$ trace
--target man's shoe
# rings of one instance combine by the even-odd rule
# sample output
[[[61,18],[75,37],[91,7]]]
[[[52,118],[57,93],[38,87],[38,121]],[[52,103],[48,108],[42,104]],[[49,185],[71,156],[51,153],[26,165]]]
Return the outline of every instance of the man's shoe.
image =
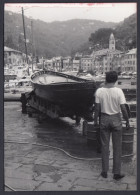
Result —
[[[122,178],[126,176],[122,174],[114,174],[114,175],[113,179],[118,180],[122,179]]]
[[[101,172],[101,176],[104,178],[107,178],[107,172]]]

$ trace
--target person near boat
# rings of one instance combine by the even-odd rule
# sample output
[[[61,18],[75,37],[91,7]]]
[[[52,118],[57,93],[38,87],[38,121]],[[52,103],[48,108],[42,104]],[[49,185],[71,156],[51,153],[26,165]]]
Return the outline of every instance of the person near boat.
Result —
[[[113,175],[114,173],[113,179],[118,180],[124,177],[124,176],[121,172],[121,164],[122,142],[122,124],[120,111],[122,111],[123,117],[126,120],[127,128],[129,128],[129,117],[126,108],[125,103],[126,105],[126,100],[123,91],[119,88],[115,86],[116,81],[118,80],[118,76],[117,72],[113,71],[111,71],[106,73],[106,79],[105,83],[102,87],[98,88],[95,94],[95,106],[94,125],[97,126],[98,124],[98,117],[100,117],[100,136],[101,142],[102,164],[102,169],[101,176],[105,178],[107,178],[107,173],[109,169],[109,148],[110,136],[112,132],[113,152]]]

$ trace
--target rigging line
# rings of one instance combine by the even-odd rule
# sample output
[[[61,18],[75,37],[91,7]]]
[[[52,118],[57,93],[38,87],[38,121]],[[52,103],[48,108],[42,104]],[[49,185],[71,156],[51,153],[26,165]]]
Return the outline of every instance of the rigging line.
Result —
[[[24,10],[27,10],[33,7],[28,7],[30,8],[24,8]]]
[[[21,13],[22,15],[22,11],[19,11],[15,12],[11,12],[14,14]],[[31,8],[33,7],[31,7],[29,8],[24,8],[23,11],[25,11]],[[6,11],[8,11],[7,9]],[[9,12],[10,12],[10,11],[9,10]]]

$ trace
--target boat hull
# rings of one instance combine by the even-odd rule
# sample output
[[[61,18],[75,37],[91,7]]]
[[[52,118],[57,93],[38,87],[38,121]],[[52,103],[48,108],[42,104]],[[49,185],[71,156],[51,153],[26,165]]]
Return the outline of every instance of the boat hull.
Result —
[[[72,106],[72,107],[76,105],[92,105],[94,100],[94,93],[96,88],[94,84],[92,83],[76,83],[72,84],[64,84],[52,86],[41,86],[43,85],[34,84],[32,85],[34,89],[36,95],[41,98],[46,99],[49,101],[54,102],[57,104],[68,106]]]
[[[31,78],[33,88],[36,96],[42,99],[55,104],[55,105],[59,105],[59,107],[64,108],[68,110],[72,110],[74,114],[75,113],[77,113],[79,115],[85,115],[83,114],[88,113],[89,110],[92,106],[94,102],[94,94],[96,90],[96,85],[94,81],[91,81],[83,79],[77,79],[77,77],[65,75],[69,78],[75,80],[75,82],[54,83],[49,85],[44,85],[33,82],[33,81]]]

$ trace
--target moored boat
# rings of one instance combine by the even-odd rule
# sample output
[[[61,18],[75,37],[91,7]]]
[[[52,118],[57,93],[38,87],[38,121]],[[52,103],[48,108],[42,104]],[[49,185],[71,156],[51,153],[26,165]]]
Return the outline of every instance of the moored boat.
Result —
[[[44,101],[52,103],[59,106],[60,108],[65,110],[69,110],[69,115],[71,110],[72,115],[75,114],[79,116],[82,116],[87,114],[89,109],[91,108],[94,102],[94,95],[96,88],[96,86],[95,81],[91,80],[84,79],[58,72],[55,72],[46,70],[44,71],[40,71],[35,73],[31,76],[31,80],[32,86],[34,90],[35,95],[40,98]]]

